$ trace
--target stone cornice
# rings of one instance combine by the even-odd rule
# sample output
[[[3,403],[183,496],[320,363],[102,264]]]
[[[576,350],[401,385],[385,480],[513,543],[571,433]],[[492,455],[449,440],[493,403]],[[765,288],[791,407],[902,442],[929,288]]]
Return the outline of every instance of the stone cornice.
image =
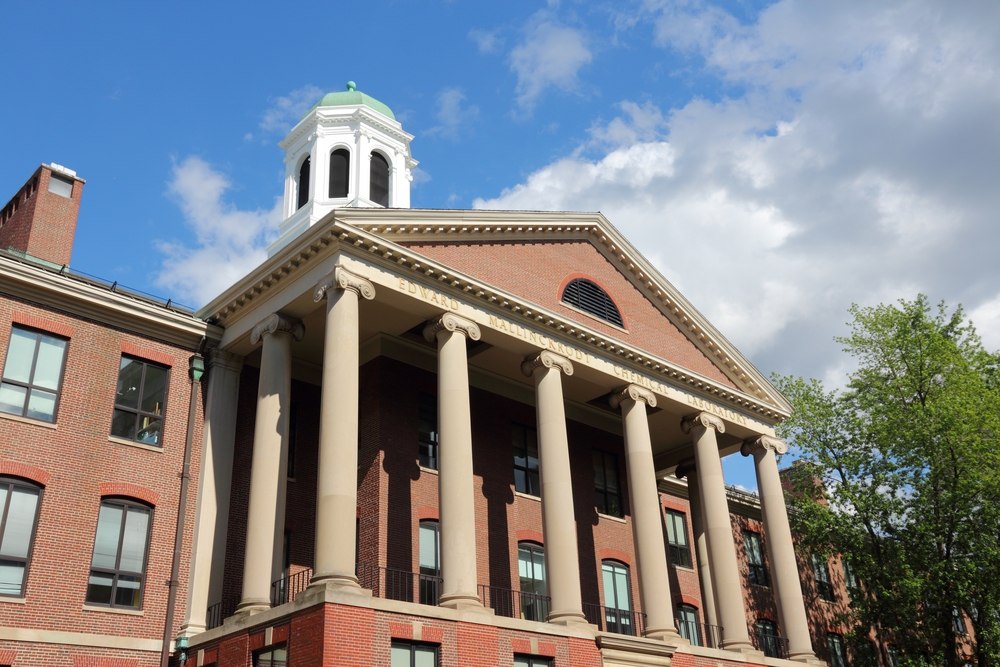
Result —
[[[572,363],[567,359],[546,350],[543,350],[525,359],[521,365],[521,371],[526,376],[531,377],[536,369],[540,367],[551,368],[555,368],[561,371],[564,375],[569,376],[573,375],[574,369]]]
[[[777,454],[785,454],[788,450],[786,443],[782,440],[777,438],[765,435],[761,435],[744,440],[740,451],[743,456],[750,456],[767,450],[771,450]]]
[[[402,130],[402,126],[397,121],[395,126],[385,121],[382,115],[368,109],[361,105],[349,114],[339,113],[332,113],[324,107],[318,107],[310,111],[289,133],[278,145],[285,150],[314,128],[314,123],[319,126],[348,125],[363,122],[373,126],[387,135],[408,147],[414,136]],[[332,107],[343,111],[346,107]]]
[[[0,257],[0,292],[77,316],[99,322],[173,345],[192,350],[197,348],[202,338],[207,337],[212,343],[221,340],[222,330],[191,315],[91,284],[66,275],[6,257]]]
[[[475,323],[452,313],[445,313],[434,320],[428,322],[423,331],[424,338],[429,342],[436,342],[437,334],[442,331],[459,332],[475,342],[481,339],[481,332],[479,326]]]
[[[370,281],[351,272],[342,266],[337,265],[332,272],[319,281],[314,290],[314,301],[318,302],[329,296],[330,291],[334,289],[350,290],[355,292],[358,296],[368,300],[373,300],[375,296],[375,288]]]
[[[305,332],[304,326],[301,321],[279,313],[273,313],[266,318],[255,327],[252,331],[250,339],[252,344],[256,345],[264,335],[278,333],[288,333],[295,341],[301,341]]]
[[[404,209],[375,209],[341,208],[331,212],[198,312],[199,317],[224,326],[272,290],[279,289],[318,260],[339,251],[355,255],[402,275],[414,276],[424,281],[437,280],[442,290],[449,291],[479,307],[496,312],[506,318],[538,327],[599,355],[616,359],[618,363],[661,382],[681,387],[731,408],[778,422],[791,412],[784,398],[779,406],[754,395],[747,390],[733,388],[624,343],[618,339],[552,312],[474,278],[457,272],[447,266],[367,230],[373,221],[420,220],[441,222],[441,217],[457,221],[497,224],[506,219],[512,228],[523,227],[527,219],[557,221],[559,225],[546,225],[565,238],[587,236],[603,218],[600,214],[473,211],[443,211]]]
[[[696,427],[713,428],[719,433],[725,433],[725,424],[722,419],[708,412],[701,412],[684,417],[681,422],[681,429],[686,434]]]
[[[621,403],[627,400],[631,400],[637,402],[641,401],[645,403],[650,407],[655,407],[657,403],[656,395],[644,388],[634,384],[629,384],[611,393],[609,400],[612,407],[617,409]]]

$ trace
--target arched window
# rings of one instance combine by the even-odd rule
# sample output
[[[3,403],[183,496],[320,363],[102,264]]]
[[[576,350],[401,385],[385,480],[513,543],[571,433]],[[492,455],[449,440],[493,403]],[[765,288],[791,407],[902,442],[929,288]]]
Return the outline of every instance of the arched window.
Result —
[[[756,637],[758,650],[764,651],[765,656],[775,658],[784,658],[781,639],[778,634],[777,624],[773,621],[769,619],[759,619],[757,622],[757,630]]]
[[[636,636],[635,621],[631,605],[629,569],[626,565],[617,561],[605,560],[602,564],[606,631],[615,633]]]
[[[299,171],[298,184],[298,189],[297,208],[303,207],[309,200],[309,189],[311,166],[311,158],[307,156],[301,166]]]
[[[2,519],[0,526],[0,596],[23,597],[34,534],[39,510],[41,490],[38,486],[18,479],[0,478],[0,515]]]
[[[843,639],[841,635],[834,633],[828,633],[827,638],[827,645],[830,656],[830,667],[847,667],[847,662]]]
[[[332,152],[330,159],[329,182],[329,192],[328,196],[331,198],[347,198],[349,189],[350,159],[350,152],[346,149],[339,149]]]
[[[679,631],[682,638],[686,639],[694,646],[702,646],[697,610],[694,606],[686,604],[680,604],[677,608],[677,622]]]
[[[440,594],[440,548],[439,525],[436,521],[427,520],[419,522],[419,588],[420,604],[437,605]]]
[[[86,596],[86,604],[120,608],[139,609],[141,605],[152,513],[152,508],[130,499],[109,498],[101,501],[92,561]]]
[[[388,207],[389,203],[389,166],[385,157],[376,152],[372,152],[370,163],[370,200],[375,203],[384,207]]]
[[[604,290],[592,281],[582,278],[578,278],[571,281],[565,288],[562,295],[563,302],[598,318],[620,327],[624,327],[623,320],[619,311],[612,299]]]
[[[521,617],[527,620],[540,621],[545,621],[548,615],[548,602],[543,547],[533,543],[523,542],[518,544],[518,564],[521,596]]]

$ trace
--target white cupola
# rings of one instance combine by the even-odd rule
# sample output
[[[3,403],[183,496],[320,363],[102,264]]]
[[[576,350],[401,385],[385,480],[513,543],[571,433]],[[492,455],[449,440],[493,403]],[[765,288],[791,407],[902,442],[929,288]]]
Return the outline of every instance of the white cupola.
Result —
[[[348,81],[346,92],[328,93],[308,112],[278,145],[285,150],[286,171],[282,219],[278,239],[268,247],[268,256],[272,255],[335,208],[342,207],[369,207],[410,208],[411,169],[417,165],[410,152],[411,135],[405,132],[388,106],[357,90],[354,81]]]

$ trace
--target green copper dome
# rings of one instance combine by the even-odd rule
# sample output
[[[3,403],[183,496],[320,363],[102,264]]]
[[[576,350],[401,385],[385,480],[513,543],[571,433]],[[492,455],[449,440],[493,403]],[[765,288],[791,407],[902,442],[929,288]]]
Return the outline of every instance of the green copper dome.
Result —
[[[347,82],[347,90],[342,92],[332,92],[327,94],[315,105],[309,111],[306,115],[314,109],[318,107],[329,107],[359,105],[365,105],[395,120],[395,117],[390,108],[383,103],[367,95],[356,90],[356,84],[352,81]]]

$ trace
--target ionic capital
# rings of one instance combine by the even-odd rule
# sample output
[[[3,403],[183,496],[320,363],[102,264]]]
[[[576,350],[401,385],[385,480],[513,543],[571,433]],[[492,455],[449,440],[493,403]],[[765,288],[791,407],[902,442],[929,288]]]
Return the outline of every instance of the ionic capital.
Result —
[[[640,386],[633,384],[629,384],[612,392],[608,400],[613,408],[618,408],[623,401],[630,400],[637,402],[643,402],[650,407],[655,407],[657,402],[654,394],[650,391]]]
[[[481,339],[481,334],[479,326],[474,322],[450,313],[445,313],[437,318],[428,322],[423,331],[423,335],[428,342],[435,342],[438,334],[443,331],[458,332],[475,341]]]
[[[282,332],[291,335],[296,341],[300,341],[304,335],[304,325],[298,320],[279,313],[274,313],[266,318],[255,327],[251,334],[251,343],[255,345],[259,342],[264,335]]]
[[[750,456],[759,452],[764,452],[769,449],[777,454],[785,454],[788,450],[786,443],[780,439],[771,436],[761,435],[745,439],[740,450],[743,456]]]
[[[696,471],[695,459],[691,457],[679,462],[674,472],[674,476],[679,479],[692,476]]]
[[[725,433],[725,424],[719,417],[707,412],[701,412],[686,416],[682,419],[681,426],[682,430],[685,434],[690,433],[692,429],[698,427],[711,428],[715,429],[718,433]]]
[[[370,300],[375,298],[375,290],[373,284],[368,280],[349,271],[341,265],[336,265],[334,270],[318,282],[314,291],[314,301],[318,302],[327,297],[332,290],[338,289],[354,291],[360,297]]]
[[[536,369],[541,367],[558,369],[566,376],[572,375],[574,371],[573,365],[568,359],[550,352],[544,350],[526,358],[521,365],[522,373],[526,376],[531,377]]]

